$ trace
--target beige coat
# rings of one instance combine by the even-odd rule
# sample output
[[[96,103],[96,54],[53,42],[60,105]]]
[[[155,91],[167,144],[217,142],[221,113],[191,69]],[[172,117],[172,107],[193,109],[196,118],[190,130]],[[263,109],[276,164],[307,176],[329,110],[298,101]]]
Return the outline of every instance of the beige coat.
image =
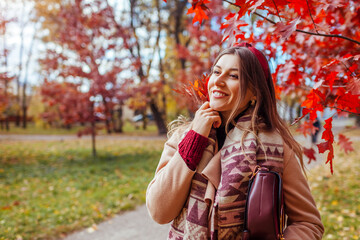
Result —
[[[146,203],[150,216],[157,222],[161,224],[169,223],[178,216],[187,200],[190,189],[190,185],[195,172],[189,169],[177,150],[182,137],[180,133],[176,131],[166,143],[153,179],[149,184],[146,195]],[[284,145],[284,168],[282,179],[283,179],[284,199],[286,208],[285,210],[287,217],[287,227],[284,234],[285,240],[304,240],[321,239],[324,231],[319,212],[317,209],[308,185],[293,151],[286,145]],[[205,163],[201,162],[196,170],[198,172],[206,175],[211,183],[217,187],[220,181],[220,154],[215,154],[210,161]],[[206,149],[204,154],[209,154],[212,150]],[[208,148],[214,147],[209,145]]]

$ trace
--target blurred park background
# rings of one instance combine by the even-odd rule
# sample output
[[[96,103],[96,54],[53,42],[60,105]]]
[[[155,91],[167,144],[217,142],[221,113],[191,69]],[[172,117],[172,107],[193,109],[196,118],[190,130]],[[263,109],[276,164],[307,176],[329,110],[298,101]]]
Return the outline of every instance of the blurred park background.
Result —
[[[166,138],[167,125],[181,114],[190,119],[198,105],[187,95],[201,93],[203,83],[219,50],[234,42],[248,41],[264,52],[268,57],[278,97],[280,115],[290,124],[297,120],[290,128],[304,149],[309,170],[308,179],[326,229],[324,239],[360,239],[360,233],[360,197],[359,182],[360,162],[358,156],[360,145],[359,114],[360,70],[360,4],[356,1],[325,0],[317,1],[251,1],[203,0],[195,1],[173,0],[32,0],[0,0],[0,239],[59,239],[77,230],[88,228],[136,206],[144,204],[146,187],[152,178]],[[316,131],[314,123],[318,118],[320,134],[313,143],[310,138]]]

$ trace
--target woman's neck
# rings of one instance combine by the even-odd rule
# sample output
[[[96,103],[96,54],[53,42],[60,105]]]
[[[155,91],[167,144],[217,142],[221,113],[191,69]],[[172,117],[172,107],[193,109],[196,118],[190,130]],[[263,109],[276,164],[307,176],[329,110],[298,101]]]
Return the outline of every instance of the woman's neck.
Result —
[[[235,114],[234,121],[236,118],[236,122],[242,115],[244,115],[246,111],[250,108],[251,104],[249,102],[249,104],[240,109],[238,109],[237,113]],[[228,120],[231,116],[231,112],[230,111],[228,112],[220,112],[221,119],[222,121],[221,126],[225,126]]]

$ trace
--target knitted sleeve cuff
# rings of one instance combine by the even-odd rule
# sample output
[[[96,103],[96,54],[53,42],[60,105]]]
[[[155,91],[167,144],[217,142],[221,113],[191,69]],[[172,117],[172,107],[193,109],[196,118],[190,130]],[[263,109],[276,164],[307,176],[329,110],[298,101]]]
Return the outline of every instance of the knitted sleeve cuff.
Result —
[[[208,138],[205,137],[192,130],[190,130],[179,144],[179,153],[184,160],[186,164],[189,168],[190,169],[194,171],[196,168],[202,157],[204,151],[208,144]]]

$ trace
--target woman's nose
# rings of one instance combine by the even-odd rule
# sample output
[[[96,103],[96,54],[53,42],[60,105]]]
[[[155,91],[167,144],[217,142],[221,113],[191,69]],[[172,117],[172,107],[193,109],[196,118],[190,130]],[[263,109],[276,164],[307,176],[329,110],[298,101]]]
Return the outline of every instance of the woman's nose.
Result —
[[[218,76],[214,79],[214,84],[219,86],[223,86],[225,84],[224,80],[224,76],[222,74]]]

